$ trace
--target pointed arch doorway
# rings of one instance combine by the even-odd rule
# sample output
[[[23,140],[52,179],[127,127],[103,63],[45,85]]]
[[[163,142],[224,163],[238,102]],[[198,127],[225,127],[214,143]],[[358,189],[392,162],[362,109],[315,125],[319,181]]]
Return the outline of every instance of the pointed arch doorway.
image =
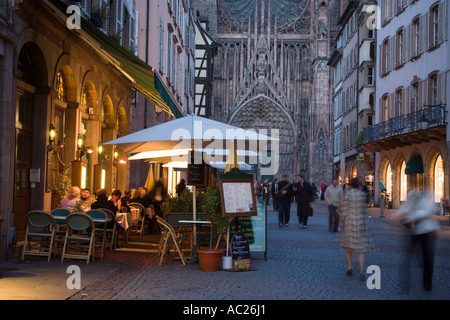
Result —
[[[263,95],[259,95],[254,98],[247,101],[237,108],[230,118],[228,122],[232,125],[247,129],[252,129],[257,131],[266,130],[268,135],[273,134],[274,130],[278,130],[280,142],[278,150],[279,154],[278,159],[271,153],[269,154],[271,159],[278,160],[278,164],[269,164],[264,166],[274,165],[277,166],[277,171],[270,175],[261,175],[261,165],[259,162],[257,168],[254,172],[258,178],[268,178],[271,180],[283,177],[285,174],[289,176],[291,181],[294,177],[295,173],[297,159],[296,154],[296,132],[294,124],[291,118],[286,112],[283,107],[273,100]],[[270,149],[275,152],[277,150]]]

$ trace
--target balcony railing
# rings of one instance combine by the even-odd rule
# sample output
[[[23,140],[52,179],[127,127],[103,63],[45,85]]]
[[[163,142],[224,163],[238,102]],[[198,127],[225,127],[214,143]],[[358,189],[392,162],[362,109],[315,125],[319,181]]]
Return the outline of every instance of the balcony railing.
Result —
[[[370,126],[363,131],[363,144],[374,142],[396,136],[421,131],[425,129],[447,125],[446,118],[447,114],[446,107],[443,103],[439,105],[425,106],[419,111],[391,119],[391,120]],[[426,119],[426,128],[421,127],[420,121],[422,122]]]

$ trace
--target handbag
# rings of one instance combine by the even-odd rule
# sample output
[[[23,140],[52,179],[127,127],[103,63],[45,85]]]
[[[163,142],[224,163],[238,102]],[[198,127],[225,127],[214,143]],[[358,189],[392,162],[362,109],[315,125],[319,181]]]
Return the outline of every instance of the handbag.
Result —
[[[309,209],[309,216],[313,216],[314,212],[314,207],[311,203]]]

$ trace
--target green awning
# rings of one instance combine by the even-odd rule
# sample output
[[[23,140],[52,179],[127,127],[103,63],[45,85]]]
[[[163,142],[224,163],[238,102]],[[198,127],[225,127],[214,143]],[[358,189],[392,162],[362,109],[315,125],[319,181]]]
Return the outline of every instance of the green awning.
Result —
[[[174,101],[154,71],[153,68],[122,46],[101,31],[86,19],[81,18],[81,29],[99,45],[95,47],[90,41],[86,41],[87,44],[92,46],[95,51],[101,50],[112,58],[115,62],[110,64],[123,74],[127,80],[131,82],[131,86],[137,90],[145,97],[153,103],[175,117],[178,118],[185,116],[178,106]],[[66,14],[67,5],[57,0],[48,0],[64,14]]]
[[[415,156],[408,161],[406,165],[405,174],[423,174],[424,172],[423,167],[423,163],[421,158],[418,154],[417,156]]]

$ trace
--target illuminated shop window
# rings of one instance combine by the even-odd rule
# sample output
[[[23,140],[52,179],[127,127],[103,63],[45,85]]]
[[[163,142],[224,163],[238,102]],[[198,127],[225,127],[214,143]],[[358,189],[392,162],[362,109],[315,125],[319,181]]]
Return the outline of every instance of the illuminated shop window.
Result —
[[[406,167],[406,163],[407,162],[403,161],[401,166],[400,175],[400,201],[406,201],[407,199],[407,176],[405,173]]]
[[[390,164],[388,164],[386,171],[386,184],[387,194],[388,192],[391,196],[392,194],[392,172]]]
[[[434,172],[434,201],[436,202],[440,202],[440,199],[443,198],[444,192],[444,170],[442,157],[439,155],[435,163]]]

